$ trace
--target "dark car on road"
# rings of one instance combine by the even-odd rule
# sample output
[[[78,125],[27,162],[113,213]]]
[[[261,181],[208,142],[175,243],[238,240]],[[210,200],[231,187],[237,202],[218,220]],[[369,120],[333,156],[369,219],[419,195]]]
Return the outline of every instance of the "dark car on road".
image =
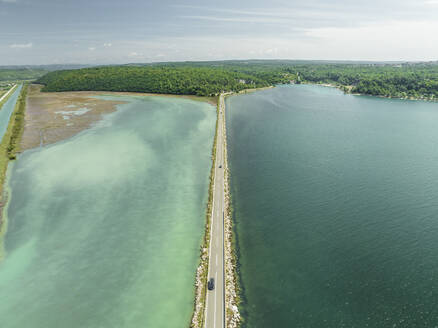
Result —
[[[210,280],[208,282],[208,290],[213,290],[215,286],[214,278],[210,278]]]

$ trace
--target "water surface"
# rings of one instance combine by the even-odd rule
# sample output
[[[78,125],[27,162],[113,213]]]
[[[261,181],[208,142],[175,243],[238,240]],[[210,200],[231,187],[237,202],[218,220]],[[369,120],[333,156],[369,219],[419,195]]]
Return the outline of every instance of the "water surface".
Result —
[[[19,85],[12,93],[13,94],[9,95],[8,100],[2,105],[4,106],[0,106],[0,142],[3,137],[7,129],[12,112],[14,111],[15,105],[20,94],[23,85]]]
[[[193,285],[203,232],[211,156],[215,124],[215,108],[205,103],[172,98],[150,97],[124,97],[116,99],[129,101],[96,126],[65,142],[23,153],[10,171],[9,181],[11,196],[7,211],[9,224],[5,240],[6,258],[0,265],[0,315],[2,328],[117,327],[188,327],[193,307],[194,291]]]
[[[335,89],[316,86],[303,85],[280,87],[252,94],[227,98],[228,136],[232,191],[240,256],[240,266],[245,298],[243,309],[247,327],[301,327],[305,328],[336,327],[438,327],[438,104],[416,101],[406,101],[346,95]]]

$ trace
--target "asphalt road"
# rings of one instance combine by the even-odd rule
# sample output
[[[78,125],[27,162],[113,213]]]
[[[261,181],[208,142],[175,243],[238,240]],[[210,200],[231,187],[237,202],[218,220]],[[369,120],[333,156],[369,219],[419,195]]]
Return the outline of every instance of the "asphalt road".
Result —
[[[11,89],[7,90],[9,91],[7,92],[0,98],[0,102],[5,98],[14,90],[15,90],[15,86],[17,85],[14,85]]]
[[[219,112],[216,151],[216,157],[214,174],[215,176],[214,182],[212,214],[211,226],[212,224],[209,254],[209,270],[208,279],[214,278],[215,282],[215,286],[214,290],[207,290],[206,305],[205,328],[220,328],[225,326],[225,320],[224,307],[225,303],[224,292],[224,222],[223,218],[224,212],[224,171],[223,167],[224,145],[223,124],[225,124],[225,110],[224,97],[221,95],[219,99]]]

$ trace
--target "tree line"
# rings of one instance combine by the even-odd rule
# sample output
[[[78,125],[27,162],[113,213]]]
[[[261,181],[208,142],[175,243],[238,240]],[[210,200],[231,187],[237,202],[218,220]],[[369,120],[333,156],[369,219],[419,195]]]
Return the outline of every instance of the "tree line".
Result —
[[[348,92],[391,97],[409,97],[429,99],[438,99],[438,66],[437,62],[429,63],[398,63],[394,64],[382,63],[337,63],[302,61],[272,60],[250,60],[248,61],[226,61],[135,64],[119,66],[110,66],[50,72],[36,81],[45,85],[42,91],[81,91],[85,90],[147,92],[154,93],[183,94],[205,96],[215,95],[221,92],[238,91],[250,88],[256,88],[287,83],[330,83],[341,87]]]
[[[36,81],[44,85],[42,91],[122,91],[152,93],[210,96],[229,91],[237,92],[249,88],[255,88],[269,86],[268,82],[253,75],[208,67],[175,67],[165,66],[155,67],[147,66],[143,67],[131,66],[108,66],[104,67],[88,68],[76,70],[69,70],[50,72]]]
[[[4,69],[0,68],[0,81],[16,81],[31,80],[36,79],[47,73],[47,70],[41,69],[26,68],[8,69]]]

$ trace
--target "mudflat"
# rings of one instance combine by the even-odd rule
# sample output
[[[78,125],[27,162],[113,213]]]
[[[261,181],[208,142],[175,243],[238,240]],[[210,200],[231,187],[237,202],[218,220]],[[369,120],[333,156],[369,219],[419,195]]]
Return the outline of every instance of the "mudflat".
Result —
[[[25,125],[21,145],[21,151],[54,143],[61,140],[67,139],[88,128],[101,119],[103,114],[114,112],[117,105],[126,103],[121,100],[117,101],[99,98],[99,96],[109,95],[120,96],[148,96],[175,97],[184,98],[192,100],[204,101],[216,106],[217,99],[213,97],[182,96],[144,93],[115,92],[101,91],[53,92],[40,92],[43,86],[32,84],[29,88],[25,118]]]
[[[58,141],[66,139],[75,135],[85,129],[90,127],[94,123],[101,119],[102,115],[116,110],[116,105],[125,103],[121,101],[105,100],[96,98],[96,96],[102,95],[102,92],[76,92],[54,93],[44,93],[40,91],[42,87],[41,85],[30,85],[29,88],[25,118],[25,124],[23,136],[21,144],[21,150],[24,150],[54,143]]]

